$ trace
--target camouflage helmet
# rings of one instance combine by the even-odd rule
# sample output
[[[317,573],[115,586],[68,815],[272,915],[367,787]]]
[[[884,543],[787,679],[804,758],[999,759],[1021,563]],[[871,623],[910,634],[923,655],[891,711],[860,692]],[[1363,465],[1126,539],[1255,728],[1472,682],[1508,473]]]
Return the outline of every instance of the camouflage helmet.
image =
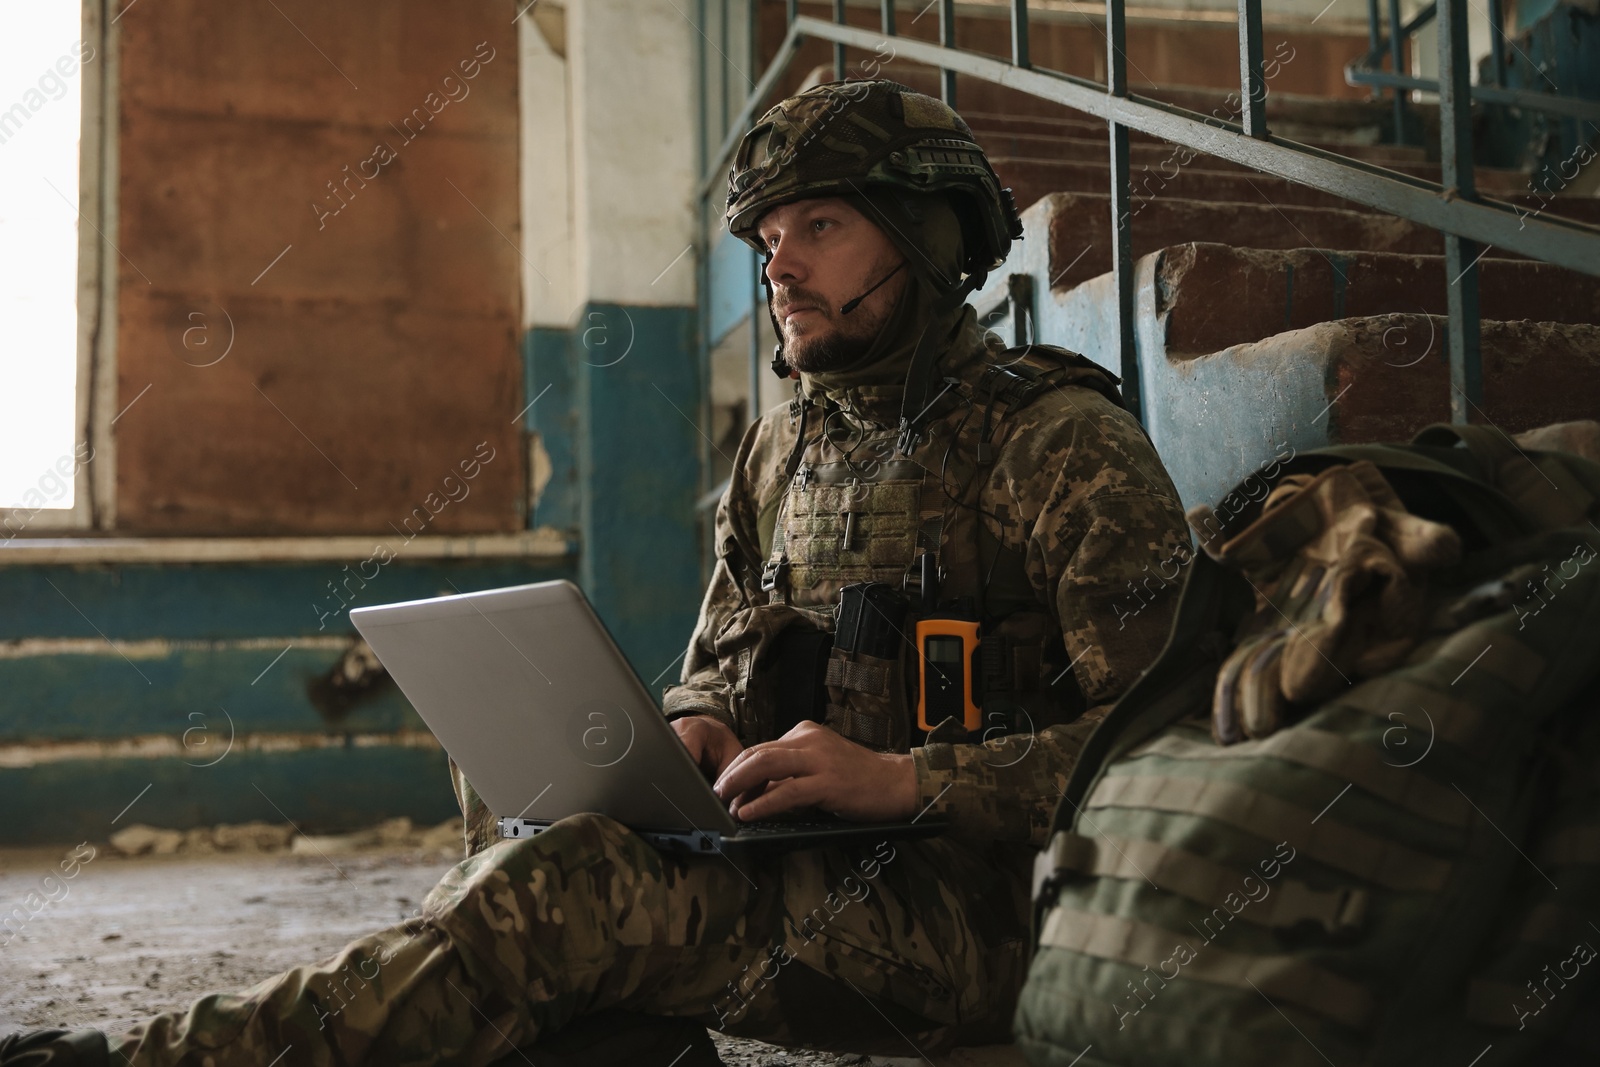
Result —
[[[771,208],[805,198],[863,193],[868,186],[885,186],[917,192],[948,194],[961,220],[965,253],[964,272],[979,279],[1004,262],[1012,240],[1022,236],[1022,227],[1010,190],[1003,188],[967,123],[946,103],[889,80],[859,80],[821,84],[787,99],[769,110],[741,142],[730,170],[725,220],[731,233],[764,254],[766,250],[756,229],[760,219]]]

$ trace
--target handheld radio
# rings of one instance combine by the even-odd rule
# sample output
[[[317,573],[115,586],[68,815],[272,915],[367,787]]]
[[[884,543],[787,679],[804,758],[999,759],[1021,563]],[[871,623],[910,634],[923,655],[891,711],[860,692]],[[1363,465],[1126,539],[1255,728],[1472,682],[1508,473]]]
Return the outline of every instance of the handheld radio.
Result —
[[[951,716],[957,717],[969,732],[978,730],[982,724],[982,715],[974,690],[974,680],[977,673],[981,624],[968,613],[957,610],[936,611],[938,581],[931,552],[921,556],[921,586],[925,613],[917,622],[915,628],[919,672],[918,727],[928,732]]]

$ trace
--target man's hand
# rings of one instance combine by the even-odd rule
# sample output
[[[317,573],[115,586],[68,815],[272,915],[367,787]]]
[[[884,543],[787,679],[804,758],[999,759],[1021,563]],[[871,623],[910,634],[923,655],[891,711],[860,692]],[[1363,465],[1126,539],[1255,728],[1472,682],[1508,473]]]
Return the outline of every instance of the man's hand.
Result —
[[[910,755],[878,753],[850,741],[824,725],[805,720],[778,740],[755,745],[737,754],[713,787],[719,797],[728,802],[731,815],[746,822],[809,806],[856,821],[892,821],[911,817],[917,809],[916,772]]]
[[[743,751],[743,747],[734,733],[721,721],[710,716],[697,715],[675,718],[671,724],[694,760],[708,776],[714,779],[723,773],[734,759]]]

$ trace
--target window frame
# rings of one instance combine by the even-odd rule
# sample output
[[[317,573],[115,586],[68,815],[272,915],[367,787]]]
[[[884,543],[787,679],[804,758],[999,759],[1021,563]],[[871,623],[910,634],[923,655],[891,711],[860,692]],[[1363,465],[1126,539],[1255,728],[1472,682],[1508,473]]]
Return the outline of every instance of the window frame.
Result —
[[[81,96],[79,157],[76,373],[74,389],[74,448],[87,442],[93,449],[91,462],[78,464],[74,477],[74,505],[70,508],[0,508],[0,546],[20,538],[109,528],[114,514],[115,473],[111,406],[116,403],[115,348],[116,271],[106,252],[115,239],[116,161],[116,72],[115,30],[106,17],[111,0],[83,0],[80,39],[95,49],[95,60],[80,65],[79,87]]]

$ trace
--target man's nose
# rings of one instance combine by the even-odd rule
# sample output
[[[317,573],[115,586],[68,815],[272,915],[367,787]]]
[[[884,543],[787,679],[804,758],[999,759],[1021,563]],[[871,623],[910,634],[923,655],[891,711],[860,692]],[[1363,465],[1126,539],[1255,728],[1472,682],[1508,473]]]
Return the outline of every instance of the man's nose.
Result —
[[[773,253],[766,267],[766,274],[769,281],[775,285],[798,285],[803,283],[808,275],[808,271],[804,261],[804,257],[794,250],[792,242],[780,241],[778,247]]]

